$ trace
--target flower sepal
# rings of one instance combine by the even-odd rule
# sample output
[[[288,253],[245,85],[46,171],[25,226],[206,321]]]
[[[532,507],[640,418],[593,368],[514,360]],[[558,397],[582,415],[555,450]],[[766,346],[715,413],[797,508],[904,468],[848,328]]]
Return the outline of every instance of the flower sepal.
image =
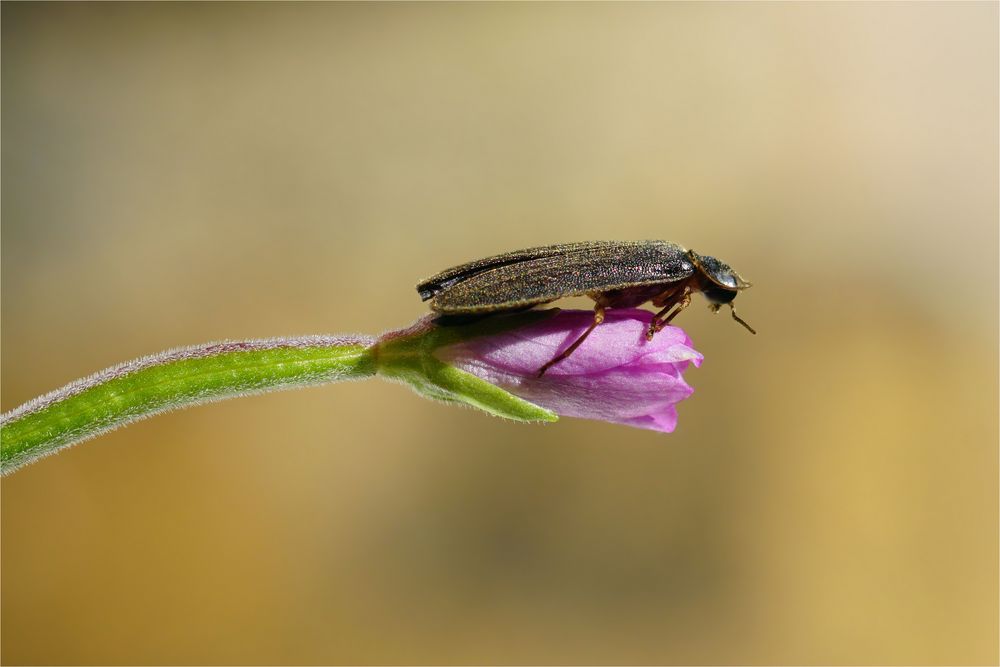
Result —
[[[437,349],[461,341],[502,332],[551,317],[553,311],[532,311],[508,316],[490,318],[459,326],[440,326],[434,323],[432,316],[425,317],[406,329],[384,334],[375,345],[376,371],[379,376],[405,383],[421,396],[442,402],[464,404],[496,416],[522,422],[554,422],[558,420],[556,413],[521,398],[491,383],[452,365],[440,361],[434,354]]]

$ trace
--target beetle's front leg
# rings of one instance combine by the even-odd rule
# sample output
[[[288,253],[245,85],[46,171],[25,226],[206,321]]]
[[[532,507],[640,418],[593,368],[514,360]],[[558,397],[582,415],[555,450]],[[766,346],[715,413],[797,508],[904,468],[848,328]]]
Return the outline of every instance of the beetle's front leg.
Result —
[[[683,310],[691,303],[691,291],[685,290],[682,297],[677,301],[666,306],[654,315],[646,334],[647,340],[652,340],[655,335],[664,328]],[[676,308],[673,312],[667,315],[669,310]]]

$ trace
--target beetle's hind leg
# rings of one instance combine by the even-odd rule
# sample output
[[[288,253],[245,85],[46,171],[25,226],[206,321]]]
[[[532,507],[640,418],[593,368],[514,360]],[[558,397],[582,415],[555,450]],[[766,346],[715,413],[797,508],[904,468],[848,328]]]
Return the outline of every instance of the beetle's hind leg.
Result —
[[[603,322],[605,313],[605,306],[600,302],[595,306],[594,313],[594,319],[583,334],[566,349],[542,366],[537,373],[537,377],[541,378],[549,368],[570,356],[584,341],[597,326]]]

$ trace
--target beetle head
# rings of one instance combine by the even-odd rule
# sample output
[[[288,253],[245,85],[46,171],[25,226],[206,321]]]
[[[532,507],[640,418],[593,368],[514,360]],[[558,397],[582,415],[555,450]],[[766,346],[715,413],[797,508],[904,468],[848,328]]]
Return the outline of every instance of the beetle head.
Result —
[[[701,255],[690,249],[687,254],[689,259],[698,270],[699,274],[705,279],[702,290],[708,298],[714,302],[728,303],[735,297],[735,293],[747,288],[753,286],[728,265],[714,257]],[[713,288],[720,290],[734,293],[726,299],[714,299],[710,293],[716,292]]]
[[[732,302],[741,290],[751,287],[751,283],[746,281],[728,265],[713,257],[700,255],[690,249],[687,253],[688,258],[696,268],[698,273],[698,288],[710,303],[710,307],[715,313],[723,305],[729,305],[732,312],[733,319],[740,323],[752,333],[756,333],[748,324],[736,315]]]

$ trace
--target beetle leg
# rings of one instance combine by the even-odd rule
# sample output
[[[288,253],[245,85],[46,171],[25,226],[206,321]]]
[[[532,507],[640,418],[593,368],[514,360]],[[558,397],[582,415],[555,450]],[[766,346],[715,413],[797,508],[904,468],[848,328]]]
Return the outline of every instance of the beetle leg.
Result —
[[[667,306],[666,310],[677,302],[677,295],[679,291],[685,291],[687,288],[683,286],[673,286],[652,299],[652,305],[656,307],[662,307]]]
[[[691,303],[691,295],[690,291],[686,291],[680,300],[665,307],[660,311],[655,314],[648,328],[646,336],[647,340],[652,340],[655,334],[662,330],[665,327],[683,310]],[[665,317],[668,311],[676,307],[676,310]]]
[[[603,322],[605,311],[605,306],[599,302],[595,307],[594,312],[594,319],[583,334],[566,349],[542,366],[537,373],[537,377],[541,378],[549,368],[568,357],[577,349],[597,326]]]

